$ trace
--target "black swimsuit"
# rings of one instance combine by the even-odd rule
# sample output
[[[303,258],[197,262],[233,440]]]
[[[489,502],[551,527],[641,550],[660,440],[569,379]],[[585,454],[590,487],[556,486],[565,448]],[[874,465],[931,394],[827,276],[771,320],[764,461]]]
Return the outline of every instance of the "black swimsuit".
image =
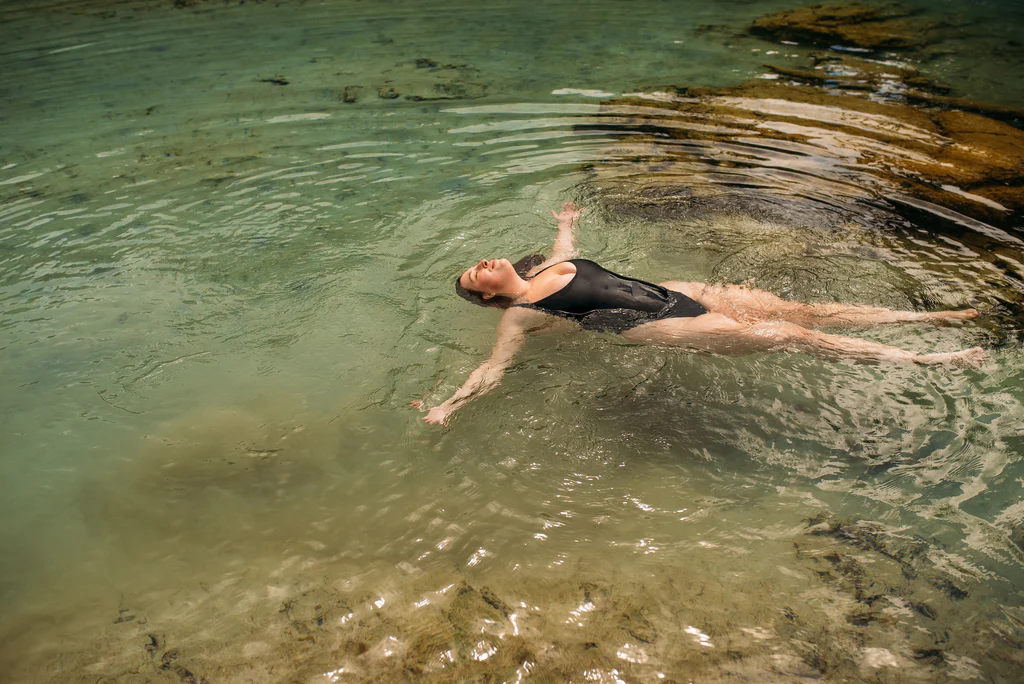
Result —
[[[600,332],[620,333],[647,322],[679,317],[695,317],[708,312],[700,303],[682,294],[663,287],[614,273],[589,260],[574,259],[569,261],[576,267],[576,274],[568,284],[560,290],[534,303],[516,305],[535,309],[579,322],[584,329]]]

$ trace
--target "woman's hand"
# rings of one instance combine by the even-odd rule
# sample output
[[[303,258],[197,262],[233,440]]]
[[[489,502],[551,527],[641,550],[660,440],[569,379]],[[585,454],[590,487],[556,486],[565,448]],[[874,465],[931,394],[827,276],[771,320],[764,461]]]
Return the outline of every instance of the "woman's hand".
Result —
[[[452,413],[452,409],[441,406],[430,408],[425,408],[422,400],[410,402],[410,405],[422,412],[427,412],[427,414],[422,420],[429,424],[437,424],[446,425]]]
[[[559,223],[567,222],[572,223],[576,221],[585,211],[581,208],[577,208],[571,200],[563,204],[561,212],[556,212],[552,209],[552,215],[557,219]]]

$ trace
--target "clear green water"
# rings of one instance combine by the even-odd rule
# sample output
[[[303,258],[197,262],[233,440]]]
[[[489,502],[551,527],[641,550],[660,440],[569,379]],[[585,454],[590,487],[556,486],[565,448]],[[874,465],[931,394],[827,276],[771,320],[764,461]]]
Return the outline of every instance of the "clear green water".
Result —
[[[622,197],[644,184],[644,172],[631,165],[629,113],[601,106],[603,98],[667,84],[726,86],[760,76],[768,43],[693,29],[707,23],[740,27],[787,3],[444,3],[200,3],[8,4],[1,10],[0,136],[0,416],[0,661],[13,681],[186,681],[182,671],[214,681],[394,681],[402,678],[609,681],[832,678],[1013,680],[1024,621],[1020,532],[1024,519],[1024,356],[1013,341],[997,346],[983,369],[966,371],[831,364],[790,354],[724,358],[631,346],[601,335],[542,336],[529,342],[499,389],[463,409],[448,430],[425,427],[407,402],[445,399],[488,353],[497,313],[470,309],[450,291],[453,277],[479,257],[524,254],[551,243],[550,209],[570,198],[591,209],[577,236],[584,255],[638,277],[755,283],[792,298],[995,310],[1017,290],[991,273],[987,253],[1024,263],[1014,238],[935,237],[876,208],[809,201],[829,188],[825,171],[806,186],[767,163],[761,180],[789,198],[778,212],[745,209],[762,190],[738,190],[707,210],[657,216],[618,211],[599,175],[610,172]],[[971,5],[971,28],[924,68],[963,94],[1020,107],[1024,91],[1013,48],[1022,16],[1012,3]],[[963,328],[896,327],[862,334],[915,350],[951,350],[997,339],[1006,317]],[[903,566],[877,549],[806,533],[807,519],[823,513],[877,522],[884,544],[919,543],[924,550]],[[868,580],[822,579],[832,551],[868,567]],[[868,626],[849,618],[869,584],[885,594]],[[707,177],[696,154],[693,186]],[[498,600],[458,589],[462,581]],[[938,643],[943,660],[920,654]],[[950,581],[970,595],[950,598]]]

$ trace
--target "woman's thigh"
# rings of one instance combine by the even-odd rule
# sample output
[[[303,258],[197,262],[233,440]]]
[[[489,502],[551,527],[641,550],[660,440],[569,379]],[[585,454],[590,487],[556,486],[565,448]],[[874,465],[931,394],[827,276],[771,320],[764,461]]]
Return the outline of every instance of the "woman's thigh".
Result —
[[[634,342],[681,347],[721,353],[742,353],[750,350],[749,327],[719,313],[710,312],[701,316],[682,318],[670,318],[646,323],[621,333],[624,338]]]
[[[696,301],[704,305],[703,299],[715,296],[713,292],[717,287],[700,282],[668,281],[660,283],[660,286],[673,291],[679,292]]]
[[[661,283],[663,287],[683,294],[698,302],[710,312],[717,313],[738,322],[747,323],[782,318],[792,314],[802,306],[798,303],[791,302],[766,291],[756,290],[736,285],[714,285],[696,282],[670,281]]]

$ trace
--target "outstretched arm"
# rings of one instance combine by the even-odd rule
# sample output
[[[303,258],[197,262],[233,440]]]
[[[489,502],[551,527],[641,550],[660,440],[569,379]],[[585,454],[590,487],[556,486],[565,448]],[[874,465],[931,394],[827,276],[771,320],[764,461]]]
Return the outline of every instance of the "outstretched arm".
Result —
[[[551,211],[558,222],[558,231],[553,249],[554,253],[552,259],[563,260],[568,259],[575,255],[574,234],[577,221],[583,213],[582,209],[576,207],[570,200],[563,205],[561,212]]]
[[[445,424],[454,412],[472,400],[487,393],[498,385],[505,372],[524,342],[527,332],[525,322],[527,311],[507,310],[497,326],[497,341],[488,360],[471,373],[469,377],[453,396],[438,406],[430,408],[423,420],[431,424]],[[411,404],[419,409],[424,410],[422,401],[416,401]]]

